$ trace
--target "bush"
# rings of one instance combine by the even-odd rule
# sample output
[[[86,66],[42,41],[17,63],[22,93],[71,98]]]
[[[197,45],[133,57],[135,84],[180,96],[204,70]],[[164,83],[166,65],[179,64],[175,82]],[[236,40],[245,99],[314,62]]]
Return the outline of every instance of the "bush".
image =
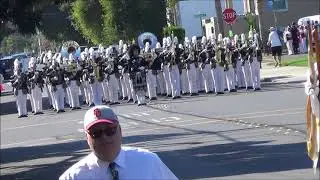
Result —
[[[181,28],[182,27],[172,26],[168,26],[164,28],[163,33],[165,37],[171,36],[172,33],[174,37],[175,35],[178,38],[179,42],[183,42],[185,37],[185,29]]]

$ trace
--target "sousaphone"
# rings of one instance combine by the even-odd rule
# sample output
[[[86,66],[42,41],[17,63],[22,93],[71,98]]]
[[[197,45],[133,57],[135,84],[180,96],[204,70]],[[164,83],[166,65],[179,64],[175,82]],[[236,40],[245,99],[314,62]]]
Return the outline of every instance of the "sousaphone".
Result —
[[[150,46],[151,49],[155,48],[158,41],[156,36],[152,33],[148,32],[143,32],[145,33],[140,34],[138,38],[138,43],[140,47],[140,48],[144,49],[145,47],[146,42],[149,42]]]
[[[77,42],[73,41],[68,41],[64,42],[61,48],[61,55],[66,58],[69,58],[69,55],[72,54],[74,58],[79,59],[80,57],[80,55],[81,51],[80,46]]]

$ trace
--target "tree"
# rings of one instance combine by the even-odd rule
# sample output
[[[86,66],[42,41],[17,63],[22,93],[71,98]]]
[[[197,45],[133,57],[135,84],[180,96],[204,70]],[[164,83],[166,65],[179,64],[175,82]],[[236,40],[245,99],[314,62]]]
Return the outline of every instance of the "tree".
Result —
[[[101,5],[98,1],[92,0],[78,0],[74,2],[72,9],[72,13],[71,13],[73,21],[74,22],[77,29],[83,35],[85,39],[89,40],[94,43],[97,44],[103,39],[102,33],[103,27],[103,22],[101,18],[102,14],[102,9]]]
[[[139,0],[102,0],[91,2],[94,0],[76,0],[72,9],[72,17],[77,27],[83,36],[95,44],[101,43],[105,45],[115,43],[120,39],[127,40],[134,38],[137,38],[140,33],[147,31],[153,32],[158,36],[162,36],[162,28],[165,24],[165,2],[161,1]],[[93,3],[95,7],[93,9]]]
[[[257,10],[258,16],[259,32],[262,43],[262,45],[266,44],[267,38],[267,31],[265,26],[264,25],[262,18],[264,7],[264,0],[255,0],[255,7]]]
[[[219,31],[223,36],[224,38],[224,26],[223,22],[222,13],[221,1],[219,0],[215,0],[215,6],[217,18],[217,20]]]

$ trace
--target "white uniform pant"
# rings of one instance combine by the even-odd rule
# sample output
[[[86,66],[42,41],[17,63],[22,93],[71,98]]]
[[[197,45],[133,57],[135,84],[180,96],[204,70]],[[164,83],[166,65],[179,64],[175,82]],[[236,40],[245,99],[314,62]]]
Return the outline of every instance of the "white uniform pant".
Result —
[[[38,88],[40,87],[36,85],[34,89],[31,89],[32,100],[34,105],[34,111],[35,113],[40,112],[42,112],[42,93],[41,88]]]
[[[166,86],[163,73],[161,70],[158,70],[157,73],[157,77],[156,75],[157,81],[157,93],[160,94],[166,94]]]
[[[286,42],[286,46],[288,51],[288,55],[292,55],[293,53],[293,43],[292,45],[293,41],[294,40],[289,40]]]
[[[170,73],[170,80],[172,92],[172,97],[176,97],[181,96],[180,91],[181,93],[180,80],[180,76],[179,69],[177,65],[172,65]]]
[[[119,96],[118,91],[119,89],[118,80],[115,75],[116,74],[114,74],[108,75],[109,79],[107,81],[108,90],[109,94],[110,102],[118,102]]]
[[[184,94],[189,92],[189,84],[188,80],[187,71],[186,69],[182,69],[181,76],[181,85],[182,93]]]
[[[90,105],[92,102],[93,104],[93,96],[92,92],[91,87],[88,81],[85,81],[81,84],[83,84],[84,91],[86,102]]]
[[[171,85],[170,80],[169,66],[168,65],[164,65],[163,68],[163,74],[165,82],[166,87],[166,91],[167,95],[171,95],[172,93]]]
[[[103,97],[106,102],[110,102],[110,98],[109,94],[108,83],[107,81],[109,80],[105,79],[102,83],[102,85]]]
[[[244,74],[242,70],[242,64],[241,60],[238,60],[236,64],[236,75],[237,85],[239,88],[243,88],[246,87],[245,79]]]
[[[156,91],[157,84],[156,79],[156,75],[153,74],[151,69],[148,69],[146,80],[147,84],[148,94],[150,99],[157,96]]]
[[[202,74],[204,82],[205,91],[208,93],[208,92],[213,91],[214,86],[213,85],[213,79],[210,71],[211,69],[211,65],[209,64],[205,64],[205,66],[202,70]]]
[[[57,105],[55,99],[55,94],[53,88],[53,86],[51,85],[46,86],[48,87],[49,93],[52,99],[52,105],[54,109],[57,109]]]
[[[49,89],[49,85],[45,85],[45,87],[48,97],[50,106],[51,105],[53,105],[53,102],[51,93]]]
[[[123,98],[128,97],[127,86],[126,81],[125,83],[124,74],[121,78],[120,76],[120,83],[122,96]]]
[[[72,97],[71,91],[69,87],[70,86],[68,86],[65,91],[65,96],[66,94],[65,98],[65,102],[66,101],[69,106],[70,104],[70,107],[72,107],[71,104],[72,104],[71,99],[71,95]]]
[[[191,68],[187,69],[187,73],[189,85],[189,89],[190,93],[198,93],[197,80],[197,76],[196,72],[197,74],[196,68],[194,63],[192,63],[188,66]]]
[[[71,107],[75,108],[76,107],[80,107],[79,96],[79,87],[76,82],[75,80],[74,80],[70,82],[70,86],[66,89],[70,92],[70,97],[69,95],[71,103],[71,105],[70,103]]]
[[[18,90],[18,93],[16,97],[16,104],[18,112],[18,114],[19,116],[23,115],[27,115],[27,94],[23,94],[22,90]]]
[[[35,107],[32,94],[27,94],[27,99],[29,99],[31,106],[32,112],[35,112],[35,108],[34,105]]]
[[[242,70],[245,78],[245,86],[246,88],[251,87],[253,86],[251,76],[251,74],[249,62],[247,59],[244,64],[244,66],[242,66]]]
[[[137,100],[137,96],[135,91],[133,87],[133,83],[131,78],[129,81],[129,85],[132,96],[133,101],[136,102]]]
[[[217,64],[216,68],[211,70],[211,73],[214,81],[215,87],[215,92],[224,92],[225,82],[225,75],[224,68],[222,66],[218,65]]]
[[[125,87],[124,85],[126,93],[128,97],[128,100],[133,99],[134,95],[132,92],[133,92],[133,89],[131,89],[132,87],[130,84],[130,78],[129,73],[124,73],[123,76]]]
[[[252,76],[253,86],[254,89],[261,88],[260,81],[260,66],[259,62],[258,62],[256,57],[252,57],[254,58],[253,61],[254,62],[252,62],[250,67],[251,67]]]
[[[56,91],[54,91],[54,100],[57,107],[56,109],[59,110],[64,110],[64,100],[65,96],[64,87],[63,89],[62,85],[56,85]]]
[[[143,104],[145,104],[146,103],[145,98],[145,91],[143,90],[139,90],[136,92],[136,96],[138,103],[138,105]]]
[[[233,65],[229,65],[229,67],[228,71],[225,71],[226,77],[227,87],[229,91],[230,91],[235,89],[235,80],[234,82],[235,78],[235,73],[233,72],[235,72],[233,67],[231,66]]]
[[[93,103],[96,105],[102,105],[102,92],[103,94],[102,87],[102,83],[97,81],[96,79],[95,82],[92,84],[90,84],[91,89],[93,97]]]
[[[197,76],[196,74],[197,78],[197,86],[200,91],[204,91],[205,89],[204,85],[204,81],[201,69],[199,66],[197,69],[196,67],[196,72]]]

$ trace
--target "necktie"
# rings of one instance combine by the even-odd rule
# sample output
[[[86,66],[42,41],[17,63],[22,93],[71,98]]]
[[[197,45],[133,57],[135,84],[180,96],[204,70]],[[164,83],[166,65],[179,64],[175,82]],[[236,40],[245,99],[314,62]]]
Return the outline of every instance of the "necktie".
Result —
[[[113,163],[110,163],[109,167],[111,171],[112,179],[113,180],[119,180],[118,172],[115,167],[116,167],[116,163],[115,162],[111,162]]]

